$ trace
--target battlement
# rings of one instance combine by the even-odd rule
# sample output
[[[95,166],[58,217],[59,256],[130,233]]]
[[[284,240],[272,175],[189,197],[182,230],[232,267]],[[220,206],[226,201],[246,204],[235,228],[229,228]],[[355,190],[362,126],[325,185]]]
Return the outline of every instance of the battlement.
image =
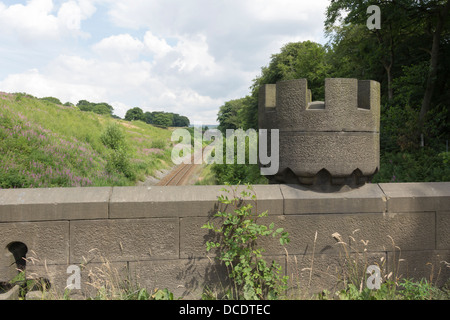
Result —
[[[282,131],[325,132],[379,132],[380,96],[380,85],[377,81],[340,78],[327,78],[325,82],[325,101],[313,101],[306,79],[300,79],[280,81],[276,84],[270,84],[260,87],[259,98],[259,128],[278,129]]]
[[[258,120],[260,129],[279,129],[279,149],[280,161],[278,173],[267,177],[271,183],[298,183],[312,186],[321,190],[341,190],[341,187],[331,189],[330,185],[357,187],[369,181],[379,169],[380,90],[380,85],[377,81],[340,78],[330,78],[325,80],[325,101],[313,101],[306,79],[295,79],[262,86],[259,92]]]

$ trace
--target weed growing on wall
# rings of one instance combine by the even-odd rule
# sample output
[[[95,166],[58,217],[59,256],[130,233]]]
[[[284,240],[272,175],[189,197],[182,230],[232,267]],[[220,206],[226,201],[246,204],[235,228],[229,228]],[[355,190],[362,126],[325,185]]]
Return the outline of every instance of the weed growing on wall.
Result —
[[[274,299],[280,296],[287,288],[287,276],[283,276],[282,267],[275,261],[269,263],[263,258],[264,248],[258,246],[258,240],[264,237],[278,237],[281,245],[286,245],[289,241],[288,233],[281,228],[275,229],[274,222],[268,226],[259,223],[258,219],[267,216],[267,211],[257,215],[257,209],[251,204],[244,204],[244,198],[250,198],[256,205],[256,197],[250,185],[246,185],[245,189],[237,195],[239,186],[231,187],[231,190],[225,189],[221,190],[232,194],[232,198],[222,195],[218,198],[220,203],[236,208],[232,212],[220,211],[213,216],[222,218],[222,225],[216,226],[211,221],[201,227],[213,231],[218,237],[218,241],[207,241],[206,246],[207,251],[218,249],[219,253],[218,260],[224,263],[227,268],[229,277],[232,281],[232,290],[234,298],[250,300],[259,299]]]

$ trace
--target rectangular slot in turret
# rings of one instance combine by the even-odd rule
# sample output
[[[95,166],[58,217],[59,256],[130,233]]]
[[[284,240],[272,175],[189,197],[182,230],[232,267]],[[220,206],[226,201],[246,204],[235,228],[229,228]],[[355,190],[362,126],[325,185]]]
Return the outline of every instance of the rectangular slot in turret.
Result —
[[[361,80],[359,81],[358,82],[358,109],[363,109],[370,110],[370,92],[371,94],[370,85],[370,80]]]
[[[264,97],[265,101],[265,107],[268,108],[275,108],[276,106],[276,85],[274,84],[268,84],[264,86],[265,88],[265,95]]]
[[[324,110],[325,108],[325,103],[322,101],[312,101],[314,102],[310,102],[307,107],[308,110]]]

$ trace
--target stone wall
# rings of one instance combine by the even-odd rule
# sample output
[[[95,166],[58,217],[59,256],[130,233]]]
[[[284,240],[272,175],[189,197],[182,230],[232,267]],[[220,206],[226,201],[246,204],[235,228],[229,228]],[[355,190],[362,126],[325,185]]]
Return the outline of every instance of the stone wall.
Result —
[[[62,292],[66,285],[68,265],[82,265],[82,291],[87,293],[91,287],[85,284],[106,267],[117,272],[121,276],[129,275],[140,286],[148,289],[167,288],[177,297],[198,299],[205,286],[212,288],[225,282],[224,273],[214,260],[214,253],[206,254],[205,245],[210,236],[207,230],[201,228],[222,205],[217,200],[223,186],[182,186],[178,187],[121,187],[0,190],[0,281],[7,281],[16,273],[13,254],[8,250],[14,242],[26,245],[26,274],[47,278],[58,292]],[[345,255],[344,245],[336,242],[337,234],[351,246],[345,246],[349,251],[361,253],[361,263],[380,264],[384,275],[393,272],[402,276],[431,279],[439,285],[450,278],[450,270],[443,261],[450,262],[450,183],[432,183],[369,184],[345,193],[318,193],[299,186],[283,185],[254,185],[258,212],[268,211],[267,223],[274,222],[277,227],[283,227],[289,232],[291,241],[284,249],[275,241],[263,241],[267,256],[280,262],[290,279],[292,297],[308,292],[317,292],[323,289],[332,290],[343,276],[342,267]]]

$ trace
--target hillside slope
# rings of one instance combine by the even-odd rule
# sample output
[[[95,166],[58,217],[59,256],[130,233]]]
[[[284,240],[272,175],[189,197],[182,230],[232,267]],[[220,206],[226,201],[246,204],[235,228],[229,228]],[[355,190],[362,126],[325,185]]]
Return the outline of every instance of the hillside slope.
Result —
[[[170,158],[172,142],[170,141],[171,131],[167,129],[157,128],[139,121],[131,122],[81,111],[77,108],[64,106],[23,94],[0,93],[0,188],[72,187],[126,185],[135,185],[137,181],[145,179],[159,169],[165,168],[172,164]],[[107,132],[107,128],[116,128],[122,140],[120,151],[115,150],[103,143],[101,137]]]

